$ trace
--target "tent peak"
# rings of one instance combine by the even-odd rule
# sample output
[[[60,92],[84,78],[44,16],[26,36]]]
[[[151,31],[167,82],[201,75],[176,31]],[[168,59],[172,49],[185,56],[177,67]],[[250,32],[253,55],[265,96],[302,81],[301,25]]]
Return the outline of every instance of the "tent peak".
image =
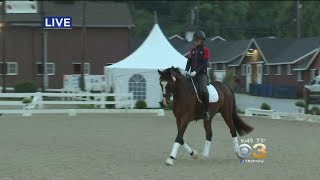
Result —
[[[154,12],[154,18],[155,24],[158,24],[157,12],[155,10]]]

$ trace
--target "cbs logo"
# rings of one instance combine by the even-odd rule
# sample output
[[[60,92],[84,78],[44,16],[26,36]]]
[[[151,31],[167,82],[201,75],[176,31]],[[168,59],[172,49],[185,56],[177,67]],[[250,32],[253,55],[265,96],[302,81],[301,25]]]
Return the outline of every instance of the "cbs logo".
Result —
[[[238,148],[238,153],[239,157],[243,158],[247,158],[251,156],[258,159],[262,159],[266,157],[267,154],[266,149],[266,145],[261,143],[257,143],[259,144],[255,144],[251,149],[251,146],[247,144],[241,144]],[[258,152],[253,152],[253,149],[256,149],[257,151]]]

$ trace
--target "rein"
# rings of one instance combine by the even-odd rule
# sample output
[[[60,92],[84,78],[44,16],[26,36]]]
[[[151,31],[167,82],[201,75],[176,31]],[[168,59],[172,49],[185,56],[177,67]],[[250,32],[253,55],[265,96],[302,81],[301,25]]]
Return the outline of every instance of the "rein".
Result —
[[[202,100],[200,99],[196,88],[192,77],[191,76],[191,80],[193,85],[194,91],[195,89],[196,96],[199,102],[202,103]]]
[[[194,83],[193,77],[189,75],[184,76],[187,78],[190,78],[193,86],[193,88],[196,94],[197,99],[199,103],[202,103],[202,101],[199,97],[199,95],[196,87]],[[176,93],[175,88],[175,84],[176,84],[174,81],[173,85],[173,89],[172,94],[174,95]]]

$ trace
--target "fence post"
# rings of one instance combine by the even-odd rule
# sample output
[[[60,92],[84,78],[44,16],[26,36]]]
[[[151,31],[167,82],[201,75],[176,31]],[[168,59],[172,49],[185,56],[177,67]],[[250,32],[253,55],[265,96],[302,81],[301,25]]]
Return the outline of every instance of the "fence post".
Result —
[[[43,109],[43,96],[41,92],[38,92],[37,95],[38,97],[37,102],[39,109]]]
[[[107,97],[105,93],[101,93],[101,100],[100,101],[104,103],[100,104],[100,108],[102,109],[106,106],[105,102],[106,104],[106,99]]]
[[[308,89],[304,89],[303,92],[303,96],[305,104],[304,114],[305,113],[306,114],[310,112],[308,112],[309,110],[309,105],[310,91]]]
[[[160,116],[164,116],[164,110],[163,109],[159,109],[157,115]]]
[[[99,101],[99,97],[97,96],[93,96],[93,102],[94,100],[95,104],[93,104],[95,109],[96,108],[99,106],[95,103]]]
[[[29,106],[27,106],[31,109],[35,109],[37,105],[40,107],[39,101],[40,101],[41,92],[38,92],[34,93],[32,100]]]
[[[119,107],[118,103],[119,97],[118,99],[119,93],[115,92],[113,93],[114,99],[114,100],[115,105],[114,103],[116,109],[117,108]]]
[[[250,110],[251,109],[246,108],[245,111],[245,116],[252,116],[252,114]]]

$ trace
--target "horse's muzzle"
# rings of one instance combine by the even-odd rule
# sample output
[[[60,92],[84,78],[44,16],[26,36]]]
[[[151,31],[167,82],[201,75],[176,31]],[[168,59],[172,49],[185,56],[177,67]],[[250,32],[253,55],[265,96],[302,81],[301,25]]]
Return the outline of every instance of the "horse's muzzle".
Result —
[[[166,94],[163,94],[163,96],[162,105],[166,107],[168,106],[168,99],[170,99],[170,95]]]
[[[166,98],[163,98],[162,105],[163,103],[163,106],[167,107],[168,105]]]

